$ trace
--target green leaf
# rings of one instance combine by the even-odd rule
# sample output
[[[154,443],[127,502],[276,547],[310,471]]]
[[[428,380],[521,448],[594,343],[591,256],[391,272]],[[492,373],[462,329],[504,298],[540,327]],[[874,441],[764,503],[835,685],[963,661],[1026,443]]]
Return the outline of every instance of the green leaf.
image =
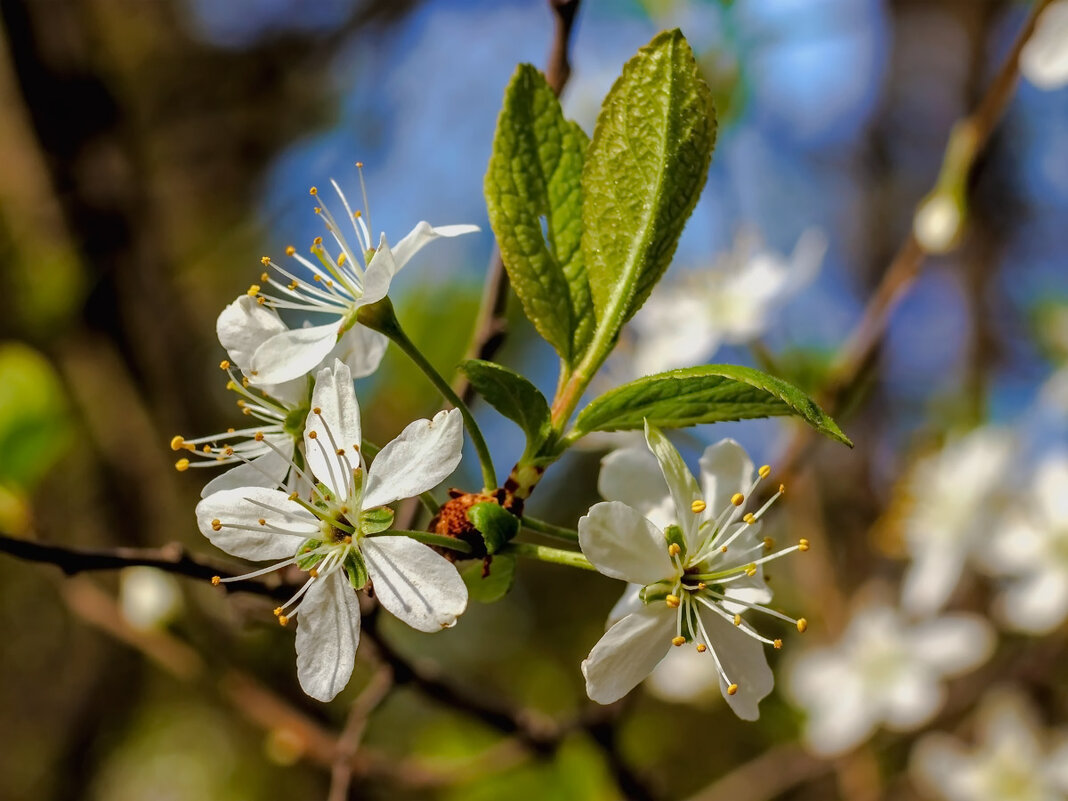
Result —
[[[493,603],[502,599],[511,589],[515,580],[517,557],[505,554],[497,554],[490,562],[488,575],[483,576],[484,564],[482,560],[469,564],[461,571],[461,575],[468,589],[470,598],[481,603]]]
[[[484,185],[489,219],[497,239],[508,275],[529,320],[569,365],[582,354],[592,335],[595,319],[580,243],[582,230],[581,173],[588,138],[578,125],[565,119],[558,100],[539,71],[530,65],[519,65],[506,91]]]
[[[527,452],[532,454],[548,436],[551,429],[550,410],[546,399],[529,380],[515,372],[495,363],[476,359],[463,362],[459,366],[482,397],[501,414],[517,423],[527,436]]]
[[[752,368],[734,365],[708,365],[671,371],[639,379],[612,390],[593,400],[577,417],[574,429],[579,436],[592,432],[642,429],[646,419],[651,425],[670,428],[723,421],[789,415],[799,416],[821,433],[852,447],[851,442],[828,415],[807,395],[789,383]]]
[[[495,502],[487,501],[472,505],[467,512],[468,519],[482,535],[486,546],[487,553],[492,554],[509,542],[519,532],[520,520]]]
[[[584,231],[581,242],[598,322],[598,338],[602,348],[610,346],[624,323],[640,308],[669,265],[684,225],[694,208],[705,183],[716,133],[715,114],[710,89],[698,75],[692,50],[678,29],[659,34],[629,61],[603,103],[589,148],[582,177]]]

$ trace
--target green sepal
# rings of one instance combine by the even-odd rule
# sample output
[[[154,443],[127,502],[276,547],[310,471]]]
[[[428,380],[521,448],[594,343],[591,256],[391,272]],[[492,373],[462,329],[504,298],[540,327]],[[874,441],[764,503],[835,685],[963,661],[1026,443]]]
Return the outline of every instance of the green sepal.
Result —
[[[364,560],[358,549],[354,548],[350,550],[345,559],[344,568],[348,576],[350,583],[355,590],[360,590],[368,583],[369,577]]]
[[[659,602],[664,602],[667,596],[671,594],[674,588],[674,581],[662,580],[646,586],[642,587],[639,593],[639,599],[646,605]]]
[[[387,530],[392,526],[394,519],[394,512],[390,507],[384,506],[380,506],[368,510],[364,510],[360,513],[359,522],[357,528],[362,534],[369,535],[378,533]]]
[[[664,535],[669,547],[673,544],[678,545],[680,549],[680,558],[684,560],[687,554],[687,547],[683,531],[679,525],[671,524],[664,529]]]
[[[296,564],[302,570],[308,570],[322,560],[323,556],[320,553],[309,557],[299,558],[301,554],[307,553],[316,549],[323,545],[322,540],[316,539],[307,539],[297,551],[298,558]]]
[[[467,518],[483,537],[487,554],[493,554],[516,536],[520,527],[520,520],[498,504],[491,501],[486,501],[472,505],[467,511]]]
[[[461,570],[461,575],[467,587],[471,599],[481,603],[493,603],[499,601],[511,590],[515,580],[517,557],[506,554],[499,554],[492,557],[488,567],[488,574],[484,576],[485,563],[481,560],[472,562]]]

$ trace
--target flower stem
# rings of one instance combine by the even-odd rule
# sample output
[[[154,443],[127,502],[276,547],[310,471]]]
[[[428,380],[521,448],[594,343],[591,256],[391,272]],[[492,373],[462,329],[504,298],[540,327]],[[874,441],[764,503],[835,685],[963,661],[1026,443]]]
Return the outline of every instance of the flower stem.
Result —
[[[486,442],[468,407],[405,334],[395,314],[391,301],[387,297],[374,304],[360,308],[357,320],[362,324],[385,335],[399,347],[416,365],[422,371],[448,402],[458,409],[461,413],[480,462],[485,492],[491,492],[497,489],[498,485],[493,465]]]
[[[578,538],[578,534],[575,530],[562,527],[524,515],[522,522],[524,527],[532,531],[548,536],[554,537],[572,542],[577,542]]]
[[[471,553],[472,549],[470,544],[459,539],[423,531],[392,529],[368,535],[371,538],[386,536],[405,536],[425,544],[449,549],[464,553]]]
[[[558,549],[545,546],[526,543],[518,543],[512,542],[497,553],[508,553],[519,556],[596,572],[597,570],[581,552]]]

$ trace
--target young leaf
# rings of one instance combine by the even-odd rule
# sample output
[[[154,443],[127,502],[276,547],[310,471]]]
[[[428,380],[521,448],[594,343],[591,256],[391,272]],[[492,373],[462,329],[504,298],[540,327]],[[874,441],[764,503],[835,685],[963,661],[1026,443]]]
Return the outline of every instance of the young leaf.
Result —
[[[504,553],[493,556],[489,566],[489,573],[483,576],[484,566],[483,561],[473,562],[462,569],[461,575],[468,589],[470,598],[481,603],[491,603],[501,600],[511,589],[514,584],[517,558]]]
[[[547,401],[535,386],[524,377],[500,365],[486,361],[474,359],[463,362],[459,366],[482,397],[501,414],[517,423],[527,436],[527,449],[530,453],[539,446],[550,433],[550,411]]]
[[[583,170],[582,246],[598,322],[598,341],[606,345],[613,341],[621,326],[639,309],[670,263],[680,235],[705,183],[717,131],[710,88],[699,78],[692,50],[678,29],[659,34],[628,62],[606,98],[598,118]]]
[[[506,91],[484,185],[488,213],[511,283],[521,301],[525,314],[566,363],[574,363],[584,350],[592,334],[595,318],[581,248],[581,172],[588,138],[578,125],[564,119],[558,100],[539,71],[530,65],[519,65]]]
[[[487,553],[492,555],[515,537],[519,530],[520,520],[498,504],[490,501],[486,501],[472,505],[467,511],[468,520],[476,527],[481,534],[485,543]]]
[[[646,420],[653,426],[672,428],[724,421],[796,414],[823,434],[848,445],[853,445],[833,420],[807,395],[789,383],[752,368],[734,365],[709,365],[671,371],[639,379],[612,390],[593,400],[577,417],[574,429],[580,436],[591,432],[642,429]]]

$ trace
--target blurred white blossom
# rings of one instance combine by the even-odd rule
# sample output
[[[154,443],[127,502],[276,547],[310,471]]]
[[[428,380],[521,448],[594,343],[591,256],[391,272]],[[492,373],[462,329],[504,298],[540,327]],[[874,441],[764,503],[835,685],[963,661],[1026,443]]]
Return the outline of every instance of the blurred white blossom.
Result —
[[[1058,89],[1068,84],[1068,0],[1056,0],[1045,9],[1037,21],[1035,30],[1020,54],[1020,70],[1024,77],[1040,89],[1049,90]]]
[[[991,529],[991,521],[1001,498],[998,491],[1009,467],[1012,441],[1008,432],[990,427],[981,427],[958,439],[950,442],[937,453],[925,458],[916,465],[907,481],[906,492],[909,508],[904,524],[904,539],[911,563],[906,571],[902,593],[902,605],[910,613],[923,615],[934,613],[943,606],[957,585],[968,557],[977,546],[986,546]]]
[[[147,629],[165,625],[176,616],[182,605],[181,589],[176,579],[171,575],[156,568],[145,566],[136,566],[123,569],[120,573],[119,596],[119,604],[123,615],[130,624],[138,628]]]
[[[983,618],[968,614],[949,614],[916,623],[909,622],[896,608],[880,603],[870,603],[858,609],[840,640],[835,645],[808,651],[795,660],[787,674],[787,689],[797,704],[807,713],[803,740],[812,751],[826,756],[841,753],[866,740],[881,724],[895,731],[908,731],[923,725],[937,713],[944,700],[943,679],[976,667],[988,658],[996,642],[993,631]]]
[[[970,749],[955,738],[943,733],[930,734],[922,738],[913,748],[910,770],[916,784],[931,797],[948,801],[1065,801],[1068,797],[1068,732],[1060,732],[1052,736],[1044,730],[1033,706],[1020,691],[1000,688],[985,695],[977,714],[976,746]]]
[[[1058,451],[1047,456],[1037,467],[1031,481],[1030,492],[1011,508],[1003,522],[992,529],[990,542],[981,552],[983,561],[992,574],[1008,577],[1007,587],[995,602],[999,617],[1015,629],[1037,634],[1050,632],[1068,617],[1068,452]]]

